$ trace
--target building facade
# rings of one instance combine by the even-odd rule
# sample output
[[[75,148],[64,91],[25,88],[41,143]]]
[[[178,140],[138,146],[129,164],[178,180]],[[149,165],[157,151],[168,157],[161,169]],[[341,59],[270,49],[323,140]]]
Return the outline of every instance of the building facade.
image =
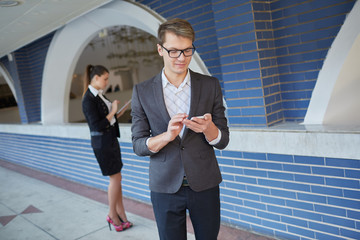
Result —
[[[315,0],[295,1],[277,0],[269,1],[243,0],[239,1],[225,0],[202,0],[182,1],[141,0],[133,2],[114,1],[97,9],[53,32],[12,53],[12,60],[7,55],[0,59],[1,67],[13,84],[22,124],[0,124],[0,159],[23,165],[101,189],[107,189],[108,179],[102,177],[91,149],[87,125],[80,123],[68,123],[69,95],[72,74],[79,56],[90,36],[104,28],[115,25],[128,25],[142,29],[155,36],[158,24],[165,19],[179,17],[188,20],[194,27],[196,34],[195,44],[197,53],[193,60],[193,69],[215,76],[220,80],[227,109],[227,115],[230,128],[230,143],[226,149],[216,151],[223,178],[221,185],[221,211],[222,223],[281,239],[360,239],[360,131],[358,110],[360,102],[355,90],[360,90],[358,67],[351,65],[352,56],[359,52],[359,32],[357,24],[360,13],[360,4],[353,0]],[[124,164],[123,173],[123,190],[126,197],[150,203],[148,184],[148,171],[149,159],[136,156],[132,150],[130,124],[120,124],[121,136],[119,140]],[[88,18],[94,19],[97,24],[89,25]]]

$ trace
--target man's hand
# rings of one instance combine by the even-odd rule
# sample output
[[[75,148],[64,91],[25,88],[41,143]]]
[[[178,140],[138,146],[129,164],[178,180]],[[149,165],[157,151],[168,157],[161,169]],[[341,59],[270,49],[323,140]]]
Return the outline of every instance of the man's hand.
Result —
[[[161,134],[154,137],[149,138],[149,140],[147,144],[148,145],[148,149],[153,152],[157,152],[159,151],[170,142],[174,140],[179,134],[181,131],[183,127],[183,122],[188,116],[188,115],[184,113],[181,113],[174,115],[169,122],[168,125],[167,131]]]
[[[188,128],[197,133],[203,133],[208,141],[211,141],[218,137],[218,129],[214,123],[213,124],[211,113],[206,113],[208,114],[204,114],[204,118],[192,117],[191,120],[188,119],[184,119],[183,122]]]
[[[175,115],[174,115],[169,122],[167,131],[165,135],[167,138],[167,139],[169,142],[173,140],[178,136],[182,129],[184,124],[183,125],[183,121],[188,117],[188,115],[184,113],[180,113]]]

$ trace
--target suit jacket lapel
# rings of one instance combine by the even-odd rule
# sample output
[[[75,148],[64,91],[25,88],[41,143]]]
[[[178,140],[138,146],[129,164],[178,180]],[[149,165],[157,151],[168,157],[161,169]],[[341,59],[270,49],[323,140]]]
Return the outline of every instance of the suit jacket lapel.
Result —
[[[194,76],[196,75],[190,70],[191,84],[191,96],[190,107],[189,116],[190,118],[194,116],[196,112],[200,98],[200,80]]]
[[[153,81],[153,89],[155,101],[154,103],[159,107],[157,108],[161,113],[166,123],[170,121],[170,117],[168,111],[167,111],[163,95],[162,83],[161,76],[161,71],[157,76],[156,75]]]
[[[197,79],[191,70],[190,69],[191,87],[191,95],[190,106],[189,115],[189,119],[195,115],[198,105],[200,97],[200,82],[198,78]],[[183,140],[186,136],[188,132],[188,128],[185,128],[184,133],[182,139]]]
[[[153,89],[155,101],[155,103],[158,107],[158,109],[161,113],[166,123],[167,122],[168,123],[171,119],[167,110],[166,107],[163,94],[163,89],[162,85],[161,72],[154,78],[153,83]],[[196,112],[198,105],[198,104],[200,97],[200,82],[198,78],[197,79],[191,70],[190,69],[191,85],[191,96],[190,105],[189,118],[191,118]],[[184,133],[182,139],[184,139],[188,131],[188,128],[185,128]],[[180,139],[179,135],[177,138]]]

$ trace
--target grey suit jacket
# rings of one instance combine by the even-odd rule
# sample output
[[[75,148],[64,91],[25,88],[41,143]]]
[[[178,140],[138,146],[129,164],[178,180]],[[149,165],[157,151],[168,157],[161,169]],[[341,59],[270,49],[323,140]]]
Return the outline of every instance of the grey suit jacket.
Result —
[[[132,98],[132,139],[134,152],[140,156],[150,156],[150,166],[149,170],[150,186],[150,191],[165,193],[174,193],[178,191],[181,186],[184,174],[186,174],[190,187],[195,191],[202,191],[217,186],[222,180],[220,171],[214,151],[214,147],[222,149],[227,146],[229,139],[229,132],[227,124],[227,120],[225,116],[221,88],[219,82],[216,78],[204,75],[190,71],[191,81],[191,98],[189,118],[211,112],[213,121],[222,134],[221,141],[214,146],[209,144],[202,133],[196,133],[191,130],[186,128],[182,137],[177,136],[176,139],[169,143],[157,153],[153,153],[147,148],[146,141],[149,137],[158,135],[167,131],[167,129],[170,118],[165,105],[162,88],[161,73],[150,79],[134,86]]]

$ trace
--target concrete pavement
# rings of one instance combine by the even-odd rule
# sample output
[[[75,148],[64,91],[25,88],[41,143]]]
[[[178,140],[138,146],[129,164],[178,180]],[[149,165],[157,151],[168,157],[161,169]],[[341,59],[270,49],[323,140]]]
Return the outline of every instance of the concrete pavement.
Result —
[[[116,232],[113,227],[111,232],[105,219],[108,211],[107,198],[107,192],[93,188],[29,168],[0,160],[0,240],[51,240],[55,239],[70,240],[126,239],[135,240],[159,240],[152,207],[148,204],[125,198],[124,203],[129,220],[134,223],[133,227],[121,232]],[[272,240],[269,238],[222,225],[219,232],[218,240]],[[188,218],[188,240],[195,240],[191,223]]]

